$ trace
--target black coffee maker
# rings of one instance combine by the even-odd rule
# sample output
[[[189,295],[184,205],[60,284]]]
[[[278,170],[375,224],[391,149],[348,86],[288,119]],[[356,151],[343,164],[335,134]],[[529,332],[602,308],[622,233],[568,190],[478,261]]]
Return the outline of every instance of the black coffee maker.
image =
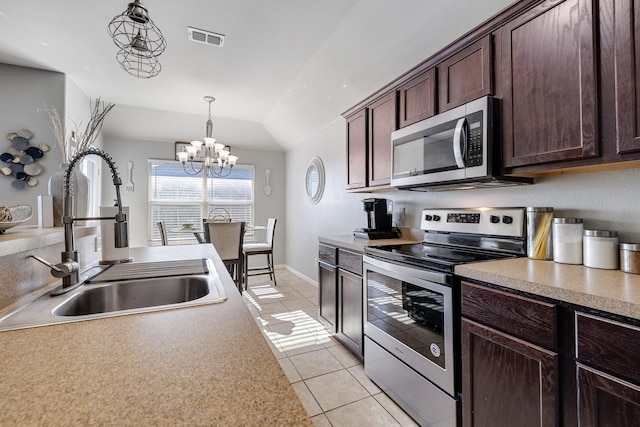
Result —
[[[367,228],[358,229],[353,232],[355,237],[370,239],[387,239],[400,237],[398,231],[392,227],[392,216],[393,206],[392,202],[386,199],[374,198],[363,199],[364,210],[367,214]]]

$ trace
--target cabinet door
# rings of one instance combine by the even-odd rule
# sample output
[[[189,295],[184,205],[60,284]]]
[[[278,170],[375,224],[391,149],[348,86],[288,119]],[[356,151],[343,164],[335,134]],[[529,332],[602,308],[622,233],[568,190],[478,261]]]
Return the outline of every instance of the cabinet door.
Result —
[[[404,84],[398,89],[399,97],[399,110],[400,114],[399,119],[399,127],[401,128],[435,115],[436,109],[436,96],[435,69],[431,68],[420,75]]]
[[[363,188],[367,186],[367,108],[347,118],[347,145],[346,143],[348,164],[347,165],[347,189],[352,189]]]
[[[578,422],[580,426],[615,427],[637,427],[640,422],[640,387],[583,365],[577,364],[577,376],[579,396],[578,409]]]
[[[503,165],[507,167],[530,165],[594,157],[598,155],[597,136],[596,49],[593,0],[574,0],[554,1],[548,0],[507,24],[503,33],[502,72],[504,84],[503,93]]]
[[[319,262],[319,299],[318,303],[319,317],[325,324],[331,333],[335,333],[337,330],[337,267],[321,262]]]
[[[397,129],[397,112],[396,91],[390,93],[374,103],[369,108],[369,162],[368,187],[377,186],[390,184],[391,169],[391,133]]]
[[[491,36],[488,35],[482,39],[463,49],[438,65],[439,99],[439,108],[441,112],[455,107],[467,102],[492,93],[492,49]]]
[[[613,32],[616,80],[615,87],[616,95],[617,153],[621,154],[640,151],[640,32],[639,28],[640,22],[640,0],[615,0],[614,5],[614,16],[615,28]]]
[[[462,323],[462,382],[463,426],[557,426],[559,421],[558,386],[558,354],[463,318]]]
[[[338,278],[339,306],[338,333],[338,337],[345,346],[353,353],[361,358],[363,355],[363,282],[362,277],[339,269]]]

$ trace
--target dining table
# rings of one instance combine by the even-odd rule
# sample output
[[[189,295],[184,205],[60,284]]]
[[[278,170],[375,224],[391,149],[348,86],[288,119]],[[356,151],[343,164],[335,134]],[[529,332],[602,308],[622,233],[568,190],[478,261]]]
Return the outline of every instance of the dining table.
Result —
[[[199,243],[207,243],[204,237],[204,229],[200,226],[197,227],[193,225],[189,226],[184,224],[183,226],[176,228],[170,229],[169,232],[176,233],[189,233],[193,234],[196,239]],[[245,226],[245,234],[251,231],[255,231],[266,230],[266,226],[256,225],[257,226],[250,225]]]

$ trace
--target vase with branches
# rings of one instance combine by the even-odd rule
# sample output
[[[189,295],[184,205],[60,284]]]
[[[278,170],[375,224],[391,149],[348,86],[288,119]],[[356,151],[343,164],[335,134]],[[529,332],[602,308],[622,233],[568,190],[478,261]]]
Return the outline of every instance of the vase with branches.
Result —
[[[85,128],[81,130],[81,122],[75,123],[69,136],[67,134],[64,122],[55,108],[45,106],[45,110],[48,114],[51,122],[51,129],[62,153],[62,163],[59,171],[51,175],[49,182],[49,194],[53,197],[54,213],[54,226],[62,226],[63,204],[63,187],[66,165],[76,153],[83,151],[91,147],[100,133],[105,119],[115,105],[110,103],[106,104],[98,98],[94,101],[90,101],[90,117]],[[89,205],[89,180],[78,168],[74,168],[71,178],[71,189],[74,199],[73,214],[77,217],[87,217]]]

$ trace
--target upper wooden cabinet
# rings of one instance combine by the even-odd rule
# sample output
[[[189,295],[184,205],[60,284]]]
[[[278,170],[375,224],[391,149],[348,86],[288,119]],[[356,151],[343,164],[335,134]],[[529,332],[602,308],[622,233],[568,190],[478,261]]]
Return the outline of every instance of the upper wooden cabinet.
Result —
[[[435,68],[431,68],[422,74],[399,87],[398,91],[399,95],[399,128],[401,128],[435,115],[436,111],[436,95]]]
[[[596,72],[597,44],[594,34],[596,30],[593,0],[556,0],[543,2],[524,14],[507,23],[502,30],[503,126],[503,166],[512,167],[595,157],[599,154],[597,143],[598,117]]]
[[[372,187],[390,184],[391,168],[391,133],[397,129],[397,111],[396,92],[394,91],[375,102],[369,108],[369,140],[368,186]]]
[[[491,36],[487,35],[476,42],[461,50],[438,65],[438,79],[439,85],[438,94],[440,111],[445,111],[470,101],[492,93],[492,49]]]
[[[367,183],[367,110],[366,108],[348,117],[346,122],[347,128],[347,189],[356,189],[366,187]]]
[[[602,3],[613,8],[613,17],[614,27],[612,32],[608,33],[613,35],[614,53],[615,87],[615,104],[617,137],[616,154],[623,154],[640,151],[640,22],[640,0],[610,0]]]

